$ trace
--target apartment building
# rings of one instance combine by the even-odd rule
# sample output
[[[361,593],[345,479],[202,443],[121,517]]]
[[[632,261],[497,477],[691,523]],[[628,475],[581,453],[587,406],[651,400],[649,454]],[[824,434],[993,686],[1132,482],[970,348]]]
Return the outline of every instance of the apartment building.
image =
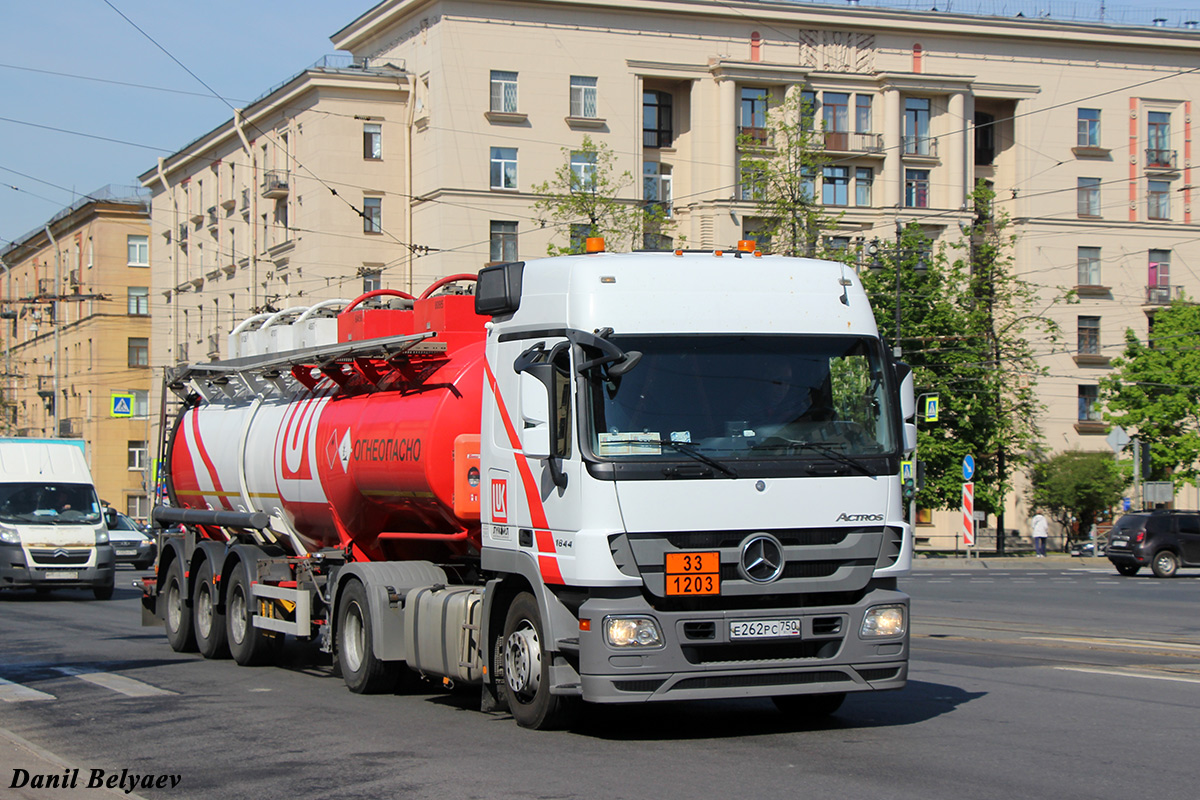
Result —
[[[1096,407],[1097,383],[1120,348],[1126,327],[1145,336],[1154,310],[1178,296],[1200,293],[1191,185],[1191,99],[1200,87],[1196,31],[771,2],[684,0],[385,0],[330,37],[352,67],[307,71],[141,177],[154,192],[154,290],[165,298],[176,342],[154,348],[155,364],[218,353],[231,323],[253,309],[303,304],[379,286],[418,290],[437,276],[476,270],[486,262],[537,257],[574,234],[546,224],[533,209],[534,188],[565,164],[582,175],[594,167],[578,149],[585,135],[612,150],[629,203],[656,202],[671,210],[664,243],[703,248],[726,247],[761,230],[750,182],[739,171],[739,143],[762,138],[769,108],[790,93],[802,92],[820,123],[829,163],[813,179],[813,190],[840,218],[835,242],[893,237],[897,221],[919,223],[934,243],[959,241],[973,213],[966,200],[977,180],[989,182],[1017,232],[1016,269],[1041,292],[1037,309],[1069,332],[1067,344],[1044,342],[1038,353],[1051,374],[1038,385],[1047,410],[1040,420],[1050,449],[1107,450]],[[922,515],[921,544],[953,546],[955,514]],[[1018,490],[1011,499],[1007,527],[1023,528],[1028,511]],[[274,169],[287,174],[286,190],[267,182]],[[731,267],[730,281],[753,279]]]
[[[3,298],[0,311],[4,359],[3,435],[42,438],[78,438],[86,441],[89,465],[101,498],[128,515],[145,520],[149,512],[146,485],[149,475],[150,304],[149,205],[147,193],[139,187],[106,186],[75,203],[1,251]]]

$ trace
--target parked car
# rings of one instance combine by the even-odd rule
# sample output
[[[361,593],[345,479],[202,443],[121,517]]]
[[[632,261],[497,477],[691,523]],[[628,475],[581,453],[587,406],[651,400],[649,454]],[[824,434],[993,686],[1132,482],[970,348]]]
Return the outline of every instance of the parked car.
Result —
[[[156,552],[156,542],[144,533],[142,527],[126,515],[109,508],[105,514],[105,521],[109,534],[109,540],[114,550],[116,563],[127,563],[140,570],[149,569],[154,563]]]
[[[1200,511],[1156,510],[1123,515],[1110,532],[1106,555],[1121,575],[1132,576],[1144,566],[1149,566],[1156,577],[1165,578],[1173,577],[1181,567],[1200,567]]]
[[[1090,557],[1095,554],[1097,543],[1099,546],[1099,555],[1104,555],[1105,551],[1105,543],[1102,541],[1095,542],[1089,541],[1075,543],[1070,550],[1070,555],[1078,557]]]

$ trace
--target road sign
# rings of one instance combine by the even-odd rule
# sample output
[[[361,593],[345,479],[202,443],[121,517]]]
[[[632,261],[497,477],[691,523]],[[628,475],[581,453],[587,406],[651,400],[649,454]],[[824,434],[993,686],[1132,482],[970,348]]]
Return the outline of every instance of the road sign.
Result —
[[[970,455],[966,455],[963,460],[962,465],[963,481],[968,482],[972,480],[975,469],[975,463],[973,457]]]
[[[914,462],[910,460],[901,461],[901,474],[902,482],[907,482],[914,479],[913,466],[914,468]]]
[[[111,397],[111,406],[110,415],[113,417],[129,417],[133,416],[134,394],[128,394],[114,393]]]
[[[963,509],[963,544],[967,547],[973,547],[975,544],[975,526],[973,496],[973,482],[965,482],[963,485],[963,493],[962,497]]]
[[[1106,438],[1106,441],[1114,453],[1118,454],[1130,443],[1130,438],[1121,426],[1114,426]]]
[[[938,422],[939,418],[940,400],[938,395],[933,395],[925,397],[925,405],[924,422]]]

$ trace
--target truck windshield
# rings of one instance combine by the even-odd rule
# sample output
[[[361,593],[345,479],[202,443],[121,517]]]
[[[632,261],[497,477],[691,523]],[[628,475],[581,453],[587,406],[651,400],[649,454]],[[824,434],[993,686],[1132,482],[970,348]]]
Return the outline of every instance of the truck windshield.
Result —
[[[89,484],[77,484],[41,482],[37,483],[0,483],[0,522],[12,524],[94,524],[100,521],[101,515],[100,506],[94,488]]]
[[[623,350],[642,352],[640,363],[618,378],[607,378],[595,373],[588,389],[592,453],[601,460],[680,459],[681,446],[724,463],[749,460],[833,459],[843,461],[895,454],[897,445],[891,389],[877,340],[865,337],[796,335],[680,336],[614,336],[611,341]]]

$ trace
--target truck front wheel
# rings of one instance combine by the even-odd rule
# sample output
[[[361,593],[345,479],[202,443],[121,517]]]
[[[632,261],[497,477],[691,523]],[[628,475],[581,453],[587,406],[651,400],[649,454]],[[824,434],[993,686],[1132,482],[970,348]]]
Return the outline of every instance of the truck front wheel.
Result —
[[[193,652],[198,648],[194,637],[192,612],[185,602],[188,595],[181,562],[175,558],[168,569],[159,600],[165,603],[164,618],[168,642],[175,652]]]
[[[266,664],[275,658],[282,643],[282,635],[253,626],[255,602],[250,590],[250,584],[243,566],[239,565],[231,572],[227,593],[226,627],[229,650],[236,663],[243,666],[254,666]]]
[[[399,663],[379,660],[371,649],[373,622],[370,615],[366,589],[360,581],[352,580],[343,590],[338,607],[337,630],[337,665],[348,688],[353,692],[361,694],[373,694],[393,691],[399,678]]]
[[[217,611],[218,605],[212,579],[213,572],[211,561],[206,560],[201,568],[196,581],[192,606],[194,621],[194,631],[198,649],[205,658],[228,658],[230,654],[228,645],[225,613]]]
[[[529,593],[521,593],[515,597],[508,611],[503,631],[503,684],[508,706],[515,720],[523,727],[543,730],[560,728],[568,724],[574,709],[568,698],[550,693],[549,660],[544,648],[545,637],[536,599]]]

